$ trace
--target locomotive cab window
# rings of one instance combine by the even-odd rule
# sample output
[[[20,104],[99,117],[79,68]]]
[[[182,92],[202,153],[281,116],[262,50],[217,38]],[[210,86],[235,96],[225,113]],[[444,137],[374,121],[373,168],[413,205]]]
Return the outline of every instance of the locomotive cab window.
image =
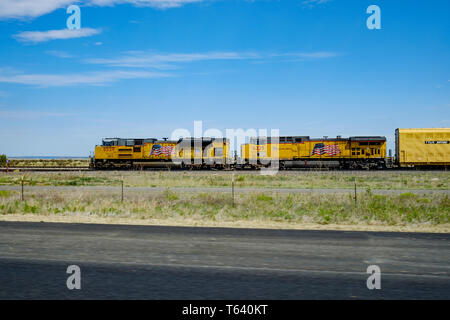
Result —
[[[214,156],[218,157],[222,157],[223,155],[223,148],[214,148]]]

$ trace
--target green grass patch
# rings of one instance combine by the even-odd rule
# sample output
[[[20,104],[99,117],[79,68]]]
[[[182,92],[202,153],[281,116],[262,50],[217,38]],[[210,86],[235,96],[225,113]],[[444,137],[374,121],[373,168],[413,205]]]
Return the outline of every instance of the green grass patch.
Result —
[[[293,188],[301,188],[353,189],[355,182],[358,190],[365,190],[368,194],[378,189],[397,190],[429,189],[434,190],[448,190],[450,183],[450,172],[442,171],[429,171],[425,172],[407,171],[401,172],[379,171],[360,172],[342,171],[321,172],[309,171],[282,171],[272,176],[261,175],[256,172],[249,173],[244,171],[225,172],[148,171],[139,172],[133,171],[96,171],[94,172],[13,172],[0,174],[0,185],[20,185],[23,175],[25,179],[25,185],[60,186],[119,186],[123,176],[125,187],[158,187],[162,188],[195,187],[211,188],[220,187],[231,187],[234,173],[234,187],[239,188],[282,188],[286,189]]]
[[[16,213],[46,215],[50,214],[65,215],[78,214],[103,217],[135,217],[139,219],[158,218],[158,219],[173,218],[214,221],[234,221],[238,220],[255,221],[279,221],[300,223],[333,224],[343,224],[403,226],[422,224],[430,226],[450,223],[450,200],[447,194],[435,194],[421,195],[409,193],[386,195],[376,195],[369,193],[360,194],[356,203],[350,194],[295,194],[257,193],[239,194],[235,196],[234,205],[230,193],[180,193],[167,189],[161,192],[143,193],[135,193],[125,192],[124,202],[120,202],[120,192],[84,191],[67,192],[57,191],[34,193],[28,191],[23,202],[9,195],[0,197],[0,211],[2,215]]]
[[[4,190],[0,190],[0,197],[9,197],[11,195],[11,191]]]

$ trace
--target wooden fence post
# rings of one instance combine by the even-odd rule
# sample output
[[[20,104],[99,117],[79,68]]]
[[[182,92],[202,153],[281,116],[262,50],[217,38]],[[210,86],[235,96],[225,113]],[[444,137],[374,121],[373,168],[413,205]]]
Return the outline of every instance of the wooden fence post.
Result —
[[[124,190],[123,189],[124,185],[123,176],[121,178],[121,202],[123,203],[124,194]]]
[[[235,206],[234,191],[234,173],[232,173],[232,204],[233,208]]]
[[[21,200],[23,203],[24,199],[24,176],[22,176],[21,183]]]

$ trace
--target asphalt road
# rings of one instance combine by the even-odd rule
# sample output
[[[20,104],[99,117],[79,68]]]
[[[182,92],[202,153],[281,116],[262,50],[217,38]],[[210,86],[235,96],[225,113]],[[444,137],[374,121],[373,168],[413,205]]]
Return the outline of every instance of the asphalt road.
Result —
[[[450,234],[428,234],[372,232],[316,231],[138,226],[40,223],[0,222],[0,299],[250,299],[450,299]],[[369,265],[378,265],[381,270],[381,290],[368,290],[366,284],[367,276],[366,270]],[[69,290],[66,286],[67,275],[66,270],[69,265],[78,265],[81,270],[81,290]]]

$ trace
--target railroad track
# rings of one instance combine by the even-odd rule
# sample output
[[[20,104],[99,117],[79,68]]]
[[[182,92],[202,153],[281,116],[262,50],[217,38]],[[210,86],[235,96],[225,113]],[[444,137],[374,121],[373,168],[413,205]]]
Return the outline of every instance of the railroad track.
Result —
[[[12,167],[8,168],[9,172],[55,172],[98,171],[139,171],[141,170],[125,169],[116,168],[110,169],[96,170],[86,166],[72,167],[44,166],[46,167],[29,167],[21,166],[19,167]],[[320,171],[324,172],[328,171],[333,172],[368,172],[368,170],[363,170],[359,169],[353,170],[349,169],[345,170],[340,170],[329,168],[290,168],[288,169],[280,169],[281,172],[316,172]],[[386,168],[384,169],[371,170],[371,172],[378,172],[382,171],[389,172],[402,172],[409,171],[413,172],[428,171],[447,171],[446,168],[433,168],[429,169],[421,168]],[[187,169],[175,168],[170,169],[164,168],[147,168],[143,171],[179,171],[200,172],[223,171],[225,170],[209,169],[195,169],[191,170]],[[237,168],[233,171],[260,172],[256,170]],[[0,167],[0,172],[6,172],[7,170],[5,167]]]
[[[90,168],[85,166],[83,167],[63,167],[51,166],[47,166],[45,167],[12,167],[8,168],[8,172],[13,172],[17,171],[21,172],[38,171],[46,172],[47,171],[87,171],[91,170]],[[7,170],[5,167],[1,167],[3,168],[0,168],[0,172],[6,172]]]

